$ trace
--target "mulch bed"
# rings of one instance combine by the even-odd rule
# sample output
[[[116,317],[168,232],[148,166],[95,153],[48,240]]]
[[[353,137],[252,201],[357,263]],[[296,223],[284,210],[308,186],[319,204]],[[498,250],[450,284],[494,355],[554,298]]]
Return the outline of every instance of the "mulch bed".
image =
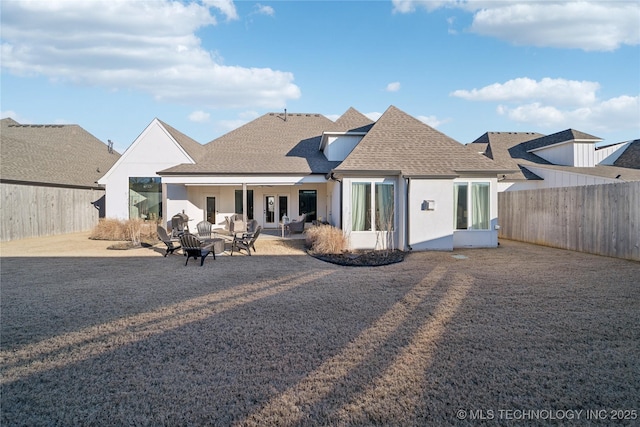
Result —
[[[397,263],[403,261],[405,257],[405,252],[399,250],[389,251],[368,251],[348,252],[340,254],[317,254],[309,250],[308,254],[320,260],[331,263],[344,266],[366,267],[387,265]]]

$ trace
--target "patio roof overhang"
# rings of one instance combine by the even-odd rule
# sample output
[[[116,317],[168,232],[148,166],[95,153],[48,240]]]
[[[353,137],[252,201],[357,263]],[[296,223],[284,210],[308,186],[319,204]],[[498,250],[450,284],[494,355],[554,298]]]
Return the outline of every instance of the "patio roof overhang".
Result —
[[[314,184],[322,184],[328,181],[322,173],[317,175],[245,175],[205,176],[162,176],[162,184],[173,184],[189,186],[227,186],[254,185],[264,185],[269,186],[280,185],[284,186],[291,185]]]

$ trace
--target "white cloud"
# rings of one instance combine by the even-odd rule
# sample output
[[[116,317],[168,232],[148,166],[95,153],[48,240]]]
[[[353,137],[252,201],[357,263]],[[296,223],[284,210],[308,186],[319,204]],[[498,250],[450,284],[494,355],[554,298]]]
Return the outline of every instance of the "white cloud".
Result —
[[[269,16],[273,16],[275,15],[275,11],[272,6],[263,5],[259,3],[254,6],[255,13]]]
[[[495,83],[479,89],[465,90],[456,90],[449,95],[473,101],[512,101],[535,100],[546,102],[551,102],[569,105],[585,105],[593,103],[596,99],[596,92],[601,88],[598,82],[545,78],[539,81],[524,77],[510,80],[504,83]]]
[[[596,82],[546,78],[538,81],[527,78],[518,78],[502,83],[496,83],[478,89],[453,91],[450,95],[472,101],[500,102],[496,109],[498,114],[520,123],[527,123],[537,126],[549,128],[583,128],[610,131],[640,128],[640,120],[638,96],[623,95],[605,100],[601,100],[596,96],[601,84]]]
[[[5,118],[11,118],[17,122],[21,124],[31,124],[32,122],[31,120],[23,117],[19,115],[19,114],[12,110],[5,110],[0,112],[0,118],[4,119]]]
[[[237,119],[233,119],[221,120],[216,121],[216,129],[222,132],[226,133],[236,129],[253,120],[260,116],[256,111],[249,110],[239,113]]]
[[[442,7],[459,8],[474,14],[470,30],[478,34],[495,37],[517,45],[530,45],[543,47],[574,48],[590,51],[612,51],[623,45],[640,45],[640,27],[638,23],[640,16],[640,4],[636,1],[539,1],[534,2],[510,0],[500,1],[463,1],[393,0],[394,13],[412,13],[419,7],[431,11]]]
[[[206,5],[166,0],[137,1],[133,0],[66,0],[54,2],[4,2],[2,14],[2,67],[13,74],[23,75],[46,76],[53,80],[73,82],[77,84],[101,86],[114,90],[131,89],[148,93],[156,99],[186,104],[220,108],[239,107],[282,108],[288,99],[298,99],[301,91],[293,82],[293,74],[268,68],[251,68],[225,65],[217,61],[215,54],[203,49],[195,31],[217,23],[208,6],[219,9],[230,19],[235,19],[237,14],[231,1],[206,1]]]
[[[604,131],[633,130],[640,130],[640,107],[639,96],[630,96],[624,95],[582,107],[561,109],[555,106],[546,105],[536,102],[512,107],[501,105],[497,107],[498,114],[507,116],[511,120],[521,123],[527,123],[538,126],[554,129],[563,128],[592,129]]]
[[[444,124],[450,121],[449,119],[439,119],[435,116],[434,115],[426,116],[419,115],[415,117],[422,122],[434,128],[437,128],[443,124]]]
[[[210,118],[210,114],[203,111],[198,110],[191,113],[188,117],[188,118],[191,122],[202,123],[208,122]]]
[[[238,20],[238,15],[235,6],[232,0],[202,0],[203,4],[212,7],[214,7],[221,11],[227,18],[227,20]]]
[[[400,90],[401,86],[400,82],[392,82],[387,85],[385,90],[388,92],[396,92]]]

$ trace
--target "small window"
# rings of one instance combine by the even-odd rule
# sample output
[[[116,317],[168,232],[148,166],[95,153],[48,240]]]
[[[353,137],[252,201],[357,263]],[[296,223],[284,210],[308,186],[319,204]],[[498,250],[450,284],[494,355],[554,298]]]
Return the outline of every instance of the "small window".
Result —
[[[458,230],[470,229],[477,230],[486,230],[490,229],[490,183],[486,182],[474,182],[472,183],[454,183],[454,216],[455,228]]]
[[[381,231],[394,231],[394,185],[391,183],[375,183],[375,206],[376,230]]]
[[[139,218],[149,220],[156,220],[162,217],[162,186],[160,177],[129,177],[129,218],[134,219]]]
[[[371,183],[352,183],[352,231],[371,231]]]

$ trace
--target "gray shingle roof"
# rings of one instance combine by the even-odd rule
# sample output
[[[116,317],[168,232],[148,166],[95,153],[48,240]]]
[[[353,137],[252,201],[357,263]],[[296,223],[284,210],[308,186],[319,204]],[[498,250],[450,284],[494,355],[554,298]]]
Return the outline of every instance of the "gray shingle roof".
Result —
[[[161,120],[158,120],[160,123],[169,133],[176,141],[187,153],[196,162],[205,154],[205,150],[204,146]]]
[[[511,169],[518,171],[513,173],[504,174],[506,180],[511,181],[531,179],[541,179],[525,167],[527,163],[532,164],[550,164],[549,162],[525,150],[522,143],[543,137],[544,135],[532,132],[487,132],[477,139],[472,143],[467,145],[468,149],[478,153],[476,146],[486,143],[484,154],[488,157],[508,166]]]
[[[0,180],[39,184],[78,187],[97,187],[96,181],[105,174],[120,156],[116,151],[109,153],[108,146],[77,125],[21,125],[11,119],[2,119],[0,127]]]
[[[618,158],[614,163],[614,166],[624,167],[627,168],[640,169],[640,139],[632,141],[622,154]]]
[[[369,132],[340,165],[334,171],[338,173],[343,173],[359,171],[377,171],[393,173],[399,172],[407,176],[456,176],[462,171],[474,171],[482,173],[490,173],[509,169],[499,163],[466,149],[463,145],[391,105],[374,124]]]
[[[569,129],[531,140],[522,146],[528,151],[538,149],[543,147],[574,140],[588,142],[597,142],[602,141],[602,139],[573,129]]]
[[[350,107],[341,117],[336,120],[334,130],[357,132],[367,132],[370,130],[374,123],[373,121],[352,107]]]
[[[219,175],[242,174],[327,174],[338,162],[329,162],[319,148],[319,144],[322,132],[335,127],[334,122],[319,114],[286,114],[268,113],[206,144],[204,154],[196,164],[191,165],[183,164],[161,171],[159,175],[178,174]]]

